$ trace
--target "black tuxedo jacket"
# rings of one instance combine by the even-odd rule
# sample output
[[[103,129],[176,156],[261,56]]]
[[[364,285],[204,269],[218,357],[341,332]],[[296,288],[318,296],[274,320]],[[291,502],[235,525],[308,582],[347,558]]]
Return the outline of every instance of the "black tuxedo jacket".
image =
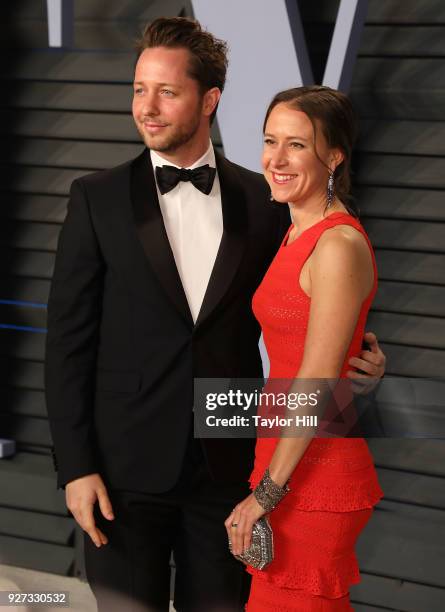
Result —
[[[67,216],[61,232],[48,307],[48,325],[45,372],[46,395],[59,486],[84,475],[98,471],[113,488],[154,493],[169,490],[178,479],[192,423],[193,377],[261,377],[262,369],[258,346],[260,330],[251,310],[251,298],[271,262],[289,222],[287,206],[271,205],[264,177],[236,165],[217,154],[217,166],[221,187],[224,230],[222,240],[197,322],[193,321],[162,220],[149,151],[145,149],[139,157],[115,168],[81,177],[73,182]],[[253,463],[253,440],[202,439],[203,451],[214,479],[240,482],[247,479]]]

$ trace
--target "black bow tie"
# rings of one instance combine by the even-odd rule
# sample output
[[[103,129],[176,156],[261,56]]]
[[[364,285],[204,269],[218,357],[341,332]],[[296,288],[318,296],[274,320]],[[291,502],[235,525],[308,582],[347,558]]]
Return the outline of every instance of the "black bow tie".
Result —
[[[177,168],[173,166],[165,165],[161,167],[157,166],[155,170],[157,182],[161,194],[169,193],[180,181],[191,181],[194,186],[206,195],[210,195],[216,173],[216,169],[207,164],[193,169]]]

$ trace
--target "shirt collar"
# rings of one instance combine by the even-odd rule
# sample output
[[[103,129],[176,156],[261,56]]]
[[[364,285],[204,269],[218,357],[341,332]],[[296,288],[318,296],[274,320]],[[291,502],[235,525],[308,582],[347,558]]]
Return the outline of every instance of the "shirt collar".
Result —
[[[208,164],[211,167],[216,167],[216,162],[214,149],[211,141],[209,139],[209,146],[206,152],[196,161],[190,166],[187,166],[187,169],[193,169],[200,166]],[[153,167],[167,165],[173,166],[179,168],[181,167],[165,159],[160,155],[156,151],[150,150],[150,154],[151,160]]]

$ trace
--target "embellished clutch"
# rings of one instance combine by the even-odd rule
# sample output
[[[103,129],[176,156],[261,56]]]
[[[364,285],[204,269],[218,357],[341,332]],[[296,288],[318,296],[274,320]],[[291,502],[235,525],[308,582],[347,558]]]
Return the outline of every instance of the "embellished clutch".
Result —
[[[267,517],[263,516],[253,525],[251,545],[247,551],[240,555],[235,555],[236,558],[244,563],[253,567],[253,568],[261,570],[271,563],[274,557],[273,536],[273,532],[269,521]],[[229,539],[229,549],[232,550],[231,543]]]

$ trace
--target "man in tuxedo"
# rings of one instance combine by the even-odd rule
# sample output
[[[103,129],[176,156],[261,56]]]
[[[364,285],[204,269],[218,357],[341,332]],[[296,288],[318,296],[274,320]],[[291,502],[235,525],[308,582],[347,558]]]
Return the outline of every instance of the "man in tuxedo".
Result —
[[[249,495],[247,480],[253,464],[253,440],[199,439],[193,438],[193,377],[262,377],[262,368],[258,345],[260,329],[251,312],[251,299],[276,251],[290,220],[286,208],[271,204],[263,177],[228,161],[212,148],[209,132],[226,79],[226,44],[201,29],[198,23],[187,18],[159,19],[147,27],[139,45],[134,81],[133,116],[146,147],[137,158],[114,168],[77,179],[72,185],[67,216],[61,233],[49,302],[46,365],[47,403],[54,443],[59,487],[65,487],[68,507],[84,531],[87,576],[101,610],[168,611],[170,588],[170,559],[173,552],[176,569],[174,602],[177,610],[195,612],[241,611],[248,596],[249,576],[228,551],[224,522],[236,503]],[[384,356],[372,338],[371,348],[356,365],[374,377],[383,374]]]

